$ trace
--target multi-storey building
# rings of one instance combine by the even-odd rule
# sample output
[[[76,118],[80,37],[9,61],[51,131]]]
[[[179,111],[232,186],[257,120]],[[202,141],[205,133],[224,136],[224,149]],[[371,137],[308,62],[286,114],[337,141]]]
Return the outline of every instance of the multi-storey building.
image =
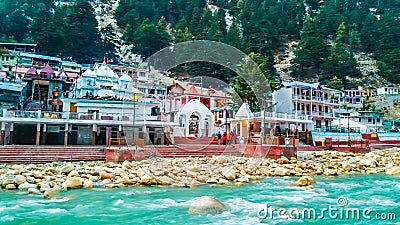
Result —
[[[348,107],[356,108],[360,108],[363,106],[364,100],[362,92],[362,90],[344,90],[342,95],[339,100],[339,103]]]
[[[273,101],[275,105],[275,112],[282,113],[292,114],[294,119],[300,116],[308,116],[315,123],[315,129],[330,130],[331,122],[334,118],[334,110],[340,106],[339,101],[341,95],[340,91],[328,88],[317,83],[296,82],[282,82],[278,90],[273,92]],[[298,129],[306,130],[305,126]]]

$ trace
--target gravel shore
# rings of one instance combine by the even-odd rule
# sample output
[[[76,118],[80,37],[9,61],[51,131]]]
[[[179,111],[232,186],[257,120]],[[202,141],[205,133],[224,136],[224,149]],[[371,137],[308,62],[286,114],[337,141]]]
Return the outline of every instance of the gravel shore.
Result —
[[[316,175],[331,176],[350,174],[371,174],[382,173],[400,177],[400,149],[392,149],[375,151],[365,154],[346,153],[330,151],[298,152],[298,157],[289,159],[282,157],[276,160],[265,158],[253,158],[226,156],[221,156],[198,158],[165,158],[155,157],[136,162],[125,161],[121,163],[105,162],[98,161],[92,162],[57,162],[38,164],[0,164],[0,191],[18,189],[30,194],[40,194],[47,198],[55,197],[61,190],[83,188],[121,188],[139,185],[164,185],[182,187],[195,187],[199,185],[208,185],[212,187],[218,185],[225,185],[240,186],[250,182],[260,182],[264,176],[299,176],[299,181],[294,185],[307,186],[315,183],[312,177]]]

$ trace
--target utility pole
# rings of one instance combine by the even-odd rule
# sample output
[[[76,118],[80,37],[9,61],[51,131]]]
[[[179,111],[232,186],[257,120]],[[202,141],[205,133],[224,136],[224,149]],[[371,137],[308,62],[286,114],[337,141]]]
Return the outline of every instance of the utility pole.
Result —
[[[350,131],[349,121],[350,113],[348,109],[348,107],[346,107],[348,112],[347,111],[348,115],[347,122],[348,122],[347,126],[348,124],[348,131],[347,129],[348,135],[348,146],[351,146]]]

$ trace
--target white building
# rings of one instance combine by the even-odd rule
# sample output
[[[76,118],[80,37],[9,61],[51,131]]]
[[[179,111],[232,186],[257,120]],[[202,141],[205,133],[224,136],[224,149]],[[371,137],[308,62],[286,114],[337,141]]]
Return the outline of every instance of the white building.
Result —
[[[342,95],[339,100],[339,103],[346,106],[354,108],[360,108],[363,106],[364,100],[362,93],[362,90],[344,90]]]
[[[378,95],[392,94],[394,95],[399,94],[399,91],[397,86],[387,86],[385,87],[381,87],[376,90],[377,95],[380,96]]]
[[[300,116],[309,116],[315,124],[315,129],[329,130],[330,126],[330,122],[334,119],[334,114],[333,116],[334,109],[339,107],[338,99],[341,94],[339,91],[322,86],[318,83],[307,83],[294,81],[296,82],[283,82],[278,90],[274,91],[272,96],[275,107],[275,113],[284,113],[289,115],[294,118],[298,118]],[[304,126],[302,130],[306,129]]]
[[[94,97],[102,97],[111,96],[122,99],[132,99],[135,95],[133,86],[134,84],[131,77],[127,75],[123,75],[120,77],[112,70],[105,64],[96,64],[93,70],[89,69],[84,72],[81,77],[77,79],[76,90],[76,94],[77,98]]]

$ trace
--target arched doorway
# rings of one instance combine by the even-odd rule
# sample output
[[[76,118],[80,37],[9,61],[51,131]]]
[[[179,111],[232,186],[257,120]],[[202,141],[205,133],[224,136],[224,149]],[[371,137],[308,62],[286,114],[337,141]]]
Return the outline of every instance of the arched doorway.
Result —
[[[199,123],[200,117],[197,113],[193,113],[190,115],[189,122],[189,135],[193,135],[198,136],[199,132]]]

